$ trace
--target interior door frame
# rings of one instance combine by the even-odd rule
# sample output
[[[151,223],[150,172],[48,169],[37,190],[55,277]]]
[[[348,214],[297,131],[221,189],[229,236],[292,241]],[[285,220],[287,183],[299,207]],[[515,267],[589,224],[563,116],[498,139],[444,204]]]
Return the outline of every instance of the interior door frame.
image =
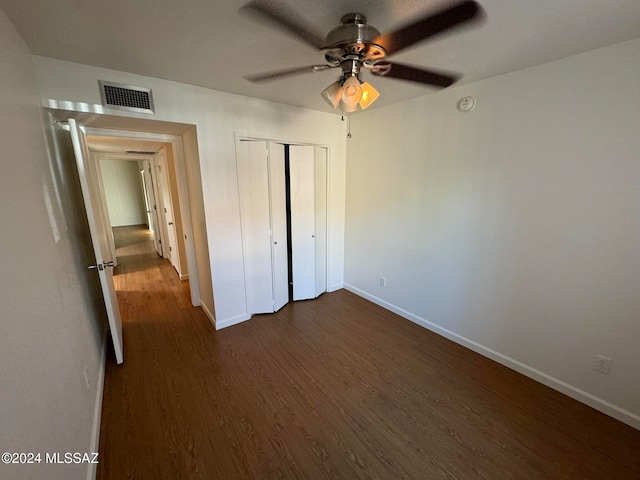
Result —
[[[200,289],[196,257],[191,205],[182,137],[178,135],[98,128],[86,127],[85,130],[88,135],[96,136],[115,137],[134,140],[144,140],[148,141],[173,144],[175,156],[175,169],[172,173],[176,176],[180,208],[180,215],[185,236],[185,250],[189,275],[189,282],[192,306],[200,306]]]

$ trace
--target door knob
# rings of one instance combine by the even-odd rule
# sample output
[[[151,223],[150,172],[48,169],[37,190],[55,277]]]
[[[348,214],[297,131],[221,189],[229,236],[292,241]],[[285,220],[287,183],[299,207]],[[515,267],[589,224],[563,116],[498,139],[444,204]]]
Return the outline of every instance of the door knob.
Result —
[[[112,261],[106,261],[108,262],[104,262],[104,266],[107,267],[114,267],[114,262]]]
[[[173,222],[169,222],[168,225],[173,225]]]

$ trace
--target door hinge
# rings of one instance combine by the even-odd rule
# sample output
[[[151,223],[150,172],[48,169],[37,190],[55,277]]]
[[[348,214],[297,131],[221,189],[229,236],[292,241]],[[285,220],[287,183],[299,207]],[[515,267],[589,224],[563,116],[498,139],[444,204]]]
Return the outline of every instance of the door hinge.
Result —
[[[112,261],[107,261],[103,263],[98,263],[95,265],[91,265],[87,268],[91,270],[96,269],[102,271],[107,267],[114,267],[114,262]]]

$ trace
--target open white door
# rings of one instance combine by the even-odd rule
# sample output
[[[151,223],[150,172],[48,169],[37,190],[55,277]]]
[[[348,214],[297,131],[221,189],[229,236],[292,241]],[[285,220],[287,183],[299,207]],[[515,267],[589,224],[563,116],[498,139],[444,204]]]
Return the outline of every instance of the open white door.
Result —
[[[105,303],[117,364],[123,363],[123,346],[122,325],[113,278],[113,259],[104,258],[109,254],[108,232],[106,232],[101,217],[99,193],[96,187],[97,175],[94,164],[89,159],[84,133],[82,132],[74,119],[69,119],[68,122],[80,180],[83,198],[85,204],[90,233],[95,254],[96,264],[88,267],[97,270],[99,277]]]
[[[159,256],[163,256],[160,230],[159,225],[157,207],[153,183],[153,177],[151,164],[149,160],[146,158],[143,162],[143,185],[147,207],[147,212],[149,220],[149,229],[153,232],[154,242],[154,247]]]
[[[159,193],[162,197],[162,205],[165,224],[165,230],[169,253],[164,249],[165,258],[168,257],[172,265],[178,274],[182,273],[178,248],[176,228],[174,222],[174,212],[169,183],[168,178],[168,171],[166,159],[164,152],[162,150],[156,154],[154,161],[156,170]],[[167,249],[167,243],[163,247]]]

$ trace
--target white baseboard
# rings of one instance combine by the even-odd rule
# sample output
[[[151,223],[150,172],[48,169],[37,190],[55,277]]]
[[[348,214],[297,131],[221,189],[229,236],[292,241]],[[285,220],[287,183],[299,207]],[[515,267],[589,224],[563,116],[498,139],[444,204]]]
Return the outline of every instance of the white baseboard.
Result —
[[[338,283],[328,287],[327,292],[331,292],[339,290],[345,287],[343,283]]]
[[[185,274],[179,274],[179,278],[181,281],[184,280],[188,280],[189,278],[189,274],[187,273]]]
[[[92,431],[91,444],[89,452],[98,452],[99,444],[102,405],[103,401],[104,386],[106,367],[106,359],[108,340],[108,329],[103,336],[100,361],[98,368],[98,373],[96,387],[96,396],[94,410],[94,415]],[[92,463],[88,464],[87,480],[95,480],[97,473],[97,465]]]
[[[200,306],[215,328],[217,328],[216,325],[216,321],[215,317],[209,308],[202,302],[201,301],[199,306]]]
[[[442,336],[476,352],[566,395],[622,422],[640,430],[640,416],[604,400],[536,369],[460,335],[422,318],[349,284],[345,283],[343,288],[370,301]]]
[[[240,315],[216,322],[215,325],[216,330],[218,330],[238,324],[248,320],[252,317],[250,314],[245,313],[245,314]]]

